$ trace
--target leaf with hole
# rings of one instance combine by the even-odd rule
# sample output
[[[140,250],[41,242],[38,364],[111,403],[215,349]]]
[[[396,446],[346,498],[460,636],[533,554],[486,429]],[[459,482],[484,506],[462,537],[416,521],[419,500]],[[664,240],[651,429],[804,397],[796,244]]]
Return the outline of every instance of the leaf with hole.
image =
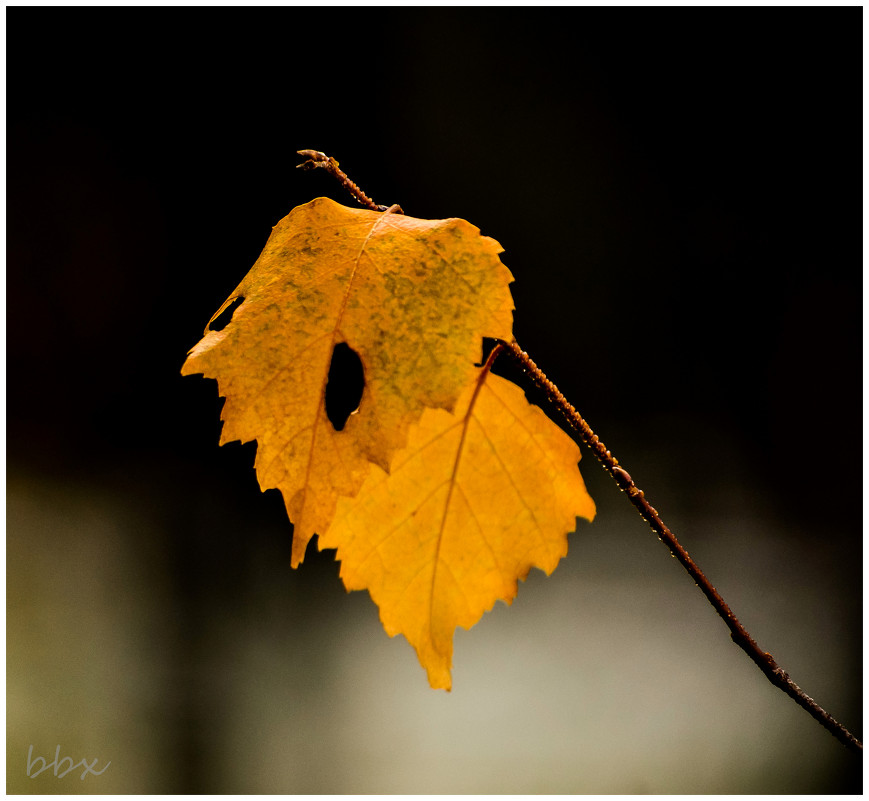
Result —
[[[261,489],[279,488],[294,528],[292,564],[299,565],[312,535],[328,530],[339,498],[356,496],[373,463],[388,471],[393,455],[405,446],[409,429],[428,407],[452,411],[462,391],[474,377],[483,337],[510,339],[512,326],[511,274],[498,258],[501,247],[463,219],[422,220],[396,214],[348,208],[322,197],[295,209],[275,226],[258,261],[213,317],[201,341],[190,352],[181,372],[186,375],[201,373],[218,381],[220,394],[225,397],[221,443],[257,440],[256,471]],[[338,431],[327,411],[327,391],[337,347],[343,344],[360,359],[364,384],[357,410]]]

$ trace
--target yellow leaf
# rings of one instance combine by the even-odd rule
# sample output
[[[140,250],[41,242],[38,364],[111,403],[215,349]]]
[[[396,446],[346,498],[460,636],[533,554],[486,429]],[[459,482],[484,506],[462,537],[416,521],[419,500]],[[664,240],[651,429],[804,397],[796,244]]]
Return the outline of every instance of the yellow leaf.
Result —
[[[355,499],[341,498],[329,532],[319,537],[319,548],[335,548],[347,590],[369,589],[388,635],[403,634],[416,650],[433,688],[450,689],[454,628],[471,628],[498,599],[510,603],[517,593],[517,583],[535,566],[550,574],[567,551],[567,533],[575,529],[577,515],[592,520],[595,509],[578,469],[579,447],[539,409],[529,404],[520,388],[488,371],[488,363],[465,388],[454,415],[444,410],[426,410],[410,434],[407,448],[395,457],[389,474],[374,466]]]
[[[255,266],[209,322],[213,321],[238,298],[244,298],[223,330],[208,330],[182,367],[183,375],[199,373],[218,380],[220,394],[225,396],[221,442],[258,440],[256,470],[261,489],[280,488],[294,528],[292,566],[299,565],[312,535],[327,530],[339,496],[355,496],[373,463],[388,471],[393,454],[405,445],[409,426],[417,421],[425,408],[453,409],[462,388],[471,380],[480,356],[482,337],[511,339],[513,305],[508,286],[513,277],[499,259],[500,245],[460,219],[432,221],[341,206],[323,197],[295,209],[275,227]],[[334,347],[343,341],[360,356],[366,384],[358,410],[339,433],[333,428],[325,412],[325,391]]]

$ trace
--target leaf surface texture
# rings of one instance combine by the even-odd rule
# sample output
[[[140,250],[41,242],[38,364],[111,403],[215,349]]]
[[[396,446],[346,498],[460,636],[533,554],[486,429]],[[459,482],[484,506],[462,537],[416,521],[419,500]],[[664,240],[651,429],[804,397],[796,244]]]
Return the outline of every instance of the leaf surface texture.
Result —
[[[511,274],[499,259],[500,245],[463,219],[422,220],[402,215],[347,208],[323,197],[295,209],[275,226],[263,252],[245,278],[212,318],[212,322],[238,298],[245,298],[222,330],[209,330],[189,354],[181,372],[216,378],[224,402],[221,442],[257,440],[256,472],[261,489],[280,488],[294,529],[292,565],[300,564],[311,536],[327,531],[339,497],[356,495],[373,463],[388,471],[393,455],[406,444],[408,430],[428,407],[452,411],[463,388],[473,379],[483,337],[509,339],[512,335]],[[335,431],[326,416],[325,393],[333,349],[343,341],[358,354],[363,366],[365,385],[357,414],[351,415],[342,431]]]

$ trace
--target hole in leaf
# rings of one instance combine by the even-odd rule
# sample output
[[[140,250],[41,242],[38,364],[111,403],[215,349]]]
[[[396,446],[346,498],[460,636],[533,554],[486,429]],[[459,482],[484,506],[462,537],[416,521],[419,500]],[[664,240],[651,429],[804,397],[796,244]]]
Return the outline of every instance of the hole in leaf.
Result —
[[[244,301],[245,297],[237,297],[208,325],[208,329],[212,331],[221,331],[229,324],[235,311]]]
[[[342,431],[349,417],[358,409],[365,385],[363,365],[357,353],[343,342],[334,346],[325,395],[326,414],[336,431]]]

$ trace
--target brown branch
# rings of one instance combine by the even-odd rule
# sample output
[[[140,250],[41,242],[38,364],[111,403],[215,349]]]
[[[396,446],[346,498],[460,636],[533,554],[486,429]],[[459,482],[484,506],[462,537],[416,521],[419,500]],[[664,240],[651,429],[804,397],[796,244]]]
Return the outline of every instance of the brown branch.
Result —
[[[339,181],[357,200],[361,204],[374,211],[398,213],[403,214],[401,208],[395,204],[389,207],[376,204],[340,169],[338,161],[322,152],[308,149],[296,151],[300,155],[305,156],[309,159],[296,167],[307,170],[323,168]]]
[[[733,613],[731,609],[662,520],[657,511],[645,498],[643,491],[638,489],[628,472],[619,463],[572,405],[515,341],[511,343],[499,341],[504,347],[504,351],[514,359],[555,406],[607,470],[642,516],[691,576],[730,630],[732,640],[749,655],[772,684],[782,690],[848,747],[862,753],[862,743],[823,709],[797,685],[767,652],[762,651]]]
[[[623,468],[575,409],[515,341],[510,343],[498,340],[489,362],[502,350],[512,357],[546,395],[600,461],[642,516],[691,576],[730,630],[732,640],[749,655],[772,684],[787,694],[844,744],[853,750],[862,753],[862,743],[823,709],[798,686],[767,652],[762,651],[733,613],[727,604],[662,520],[657,511],[645,498],[643,491],[637,488],[629,473]],[[325,168],[363,205],[375,211],[403,213],[398,205],[387,207],[377,205],[339,169],[337,161],[321,152],[312,150],[299,150],[299,154],[310,159],[297,167],[305,169]]]

